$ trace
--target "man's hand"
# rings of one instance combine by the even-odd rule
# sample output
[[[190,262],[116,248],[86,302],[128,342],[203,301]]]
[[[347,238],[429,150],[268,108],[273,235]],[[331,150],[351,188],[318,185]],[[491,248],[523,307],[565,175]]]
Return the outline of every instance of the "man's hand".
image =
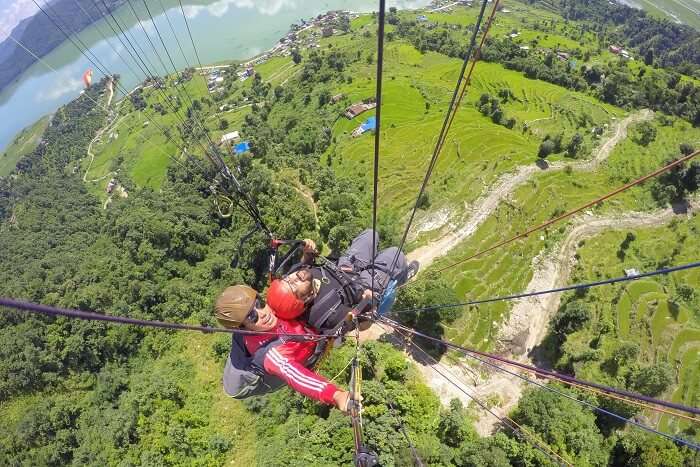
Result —
[[[303,244],[303,254],[301,262],[303,263],[310,264],[313,260],[318,254],[316,243],[310,239],[304,239]]]
[[[339,390],[334,393],[333,398],[335,404],[338,409],[345,414],[349,414],[349,410],[348,404],[350,400],[350,392],[342,390]]]

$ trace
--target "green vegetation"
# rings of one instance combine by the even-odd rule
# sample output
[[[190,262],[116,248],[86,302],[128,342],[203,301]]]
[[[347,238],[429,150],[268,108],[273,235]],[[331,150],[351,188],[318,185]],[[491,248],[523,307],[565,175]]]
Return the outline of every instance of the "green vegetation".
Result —
[[[224,220],[218,214],[206,178],[214,176],[201,146],[235,129],[252,145],[249,155],[224,156],[279,238],[315,238],[327,251],[340,252],[370,221],[371,134],[350,135],[373,111],[349,120],[340,114],[351,104],[371,100],[374,93],[376,19],[367,14],[351,22],[349,33],[320,39],[320,47],[267,61],[244,83],[229,69],[218,92],[208,93],[204,78],[194,73],[185,83],[193,102],[178,93],[172,76],[149,84],[121,102],[111,122],[83,96],[57,112],[43,136],[46,143],[18,162],[18,177],[0,178],[1,294],[59,306],[195,324],[212,324],[211,300],[224,285],[242,281],[265,291],[267,255],[263,235],[255,235],[244,245],[238,268],[229,267],[235,247],[252,226],[240,209]],[[5,464],[64,465],[343,465],[351,461],[351,434],[346,417],[285,390],[241,404],[223,396],[219,376],[229,345],[228,336],[179,334],[2,311],[0,339],[0,458]],[[620,64],[605,51],[607,42],[631,27],[626,18],[606,32],[590,27],[600,11],[560,10],[584,21],[565,21],[551,8],[560,2],[515,3],[513,12],[498,16],[487,62],[480,63],[421,204],[421,223],[435,210],[446,209],[452,223],[501,176],[535,162],[542,146],[546,145],[547,166],[518,188],[469,238],[434,265],[442,267],[600,195],[655,168],[700,142],[700,133],[693,116],[696,88],[691,78],[678,75],[685,58],[662,48],[654,52],[663,69],[647,71],[652,86],[640,100],[628,98],[648,65]],[[670,277],[593,290],[581,296],[566,296],[551,325],[550,358],[557,368],[591,379],[698,406],[698,272],[689,272]],[[477,8],[457,7],[453,13],[431,13],[424,31],[408,27],[416,12],[392,12],[386,51],[381,147],[379,227],[384,243],[396,243],[417,192],[461,64],[458,56]],[[493,437],[478,438],[471,423],[478,412],[455,401],[443,408],[401,351],[386,343],[367,343],[362,349],[367,443],[381,455],[382,465],[410,465],[412,455],[386,402],[388,395],[426,465],[549,465],[541,450],[501,426]],[[692,453],[661,439],[630,430],[571,401],[540,389],[526,392],[510,416],[534,438],[574,465],[679,465],[692,462]],[[533,258],[550,250],[567,235],[564,223],[433,278],[428,275],[400,293],[396,308],[410,308],[517,292],[526,288],[533,274]],[[571,282],[617,276],[628,266],[644,270],[697,259],[699,216],[657,229],[607,232],[581,245]],[[402,316],[407,324],[454,341],[491,350],[511,304],[502,303]],[[694,192],[697,170],[690,167],[592,208],[590,213],[615,216],[630,210],[650,211]],[[587,70],[603,70],[620,78],[619,95],[586,79],[586,72],[535,52],[517,68],[502,37],[516,28],[533,48],[574,49]],[[638,125],[601,165],[585,164],[615,121],[646,104],[662,109],[653,122]],[[347,386],[351,344],[338,348],[321,364],[320,372]],[[102,209],[99,196],[113,171],[130,195]],[[649,422],[676,434],[698,437],[689,424],[664,417]],[[410,248],[426,243],[440,232],[426,229],[412,238]],[[611,408],[610,402],[553,385],[555,389]],[[192,157],[184,157],[157,126],[185,144]],[[434,346],[428,350],[438,357],[445,350]],[[634,409],[614,407],[632,417]],[[93,161],[85,156],[92,140]]]
[[[24,129],[18,134],[10,145],[0,157],[0,177],[9,175],[14,169],[19,159],[33,151],[39,143],[42,135],[49,123],[51,118],[50,116],[45,116],[29,127]]]
[[[585,308],[588,312],[588,319],[574,328],[570,327],[557,331],[562,343],[560,352],[552,349],[557,355],[557,365],[562,369],[575,370],[576,374],[587,379],[629,388],[697,407],[700,396],[697,371],[700,319],[697,289],[700,284],[700,272],[688,271],[661,278],[646,279],[631,283],[592,289],[584,294],[565,296],[560,310],[553,322],[554,330],[560,329],[558,324],[572,307]],[[623,269],[651,270],[661,267],[694,261],[699,247],[697,233],[700,228],[700,216],[694,215],[689,222],[674,221],[666,227],[629,232],[621,231],[606,232],[587,241],[578,251],[578,262],[571,282],[622,275]],[[696,434],[694,424],[664,416],[659,425],[668,430],[684,432],[689,436]],[[660,371],[659,377],[651,379],[646,375],[653,369]],[[625,255],[618,254],[624,249]]]
[[[670,19],[676,22],[680,21],[693,27],[700,31],[700,20],[698,17],[698,8],[700,8],[700,3],[695,0],[691,0],[687,2],[683,2],[676,0],[636,0],[636,3],[651,14],[657,17],[662,18]]]
[[[617,146],[606,163],[595,172],[575,170],[544,171],[516,190],[509,201],[500,205],[491,217],[484,222],[467,241],[451,251],[449,256],[436,262],[435,267],[440,268],[479,251],[566,211],[581,205],[661,166],[671,157],[677,157],[679,141],[700,140],[700,130],[691,128],[686,122],[676,121],[668,126],[658,120],[654,123],[658,133],[655,141],[644,147],[629,139]],[[525,289],[532,278],[534,257],[556,245],[565,236],[566,223],[532,235],[514,244],[446,271],[442,275],[453,286],[460,300],[476,300],[493,296],[512,294]],[[510,308],[509,304],[501,302],[473,307],[449,327],[456,329],[446,334],[456,341],[487,348],[494,346],[493,337]],[[648,183],[620,195],[602,205],[590,209],[590,213],[615,216],[628,211],[652,210],[666,204],[653,196],[658,190],[656,183]],[[588,276],[581,280],[595,280],[597,276]]]

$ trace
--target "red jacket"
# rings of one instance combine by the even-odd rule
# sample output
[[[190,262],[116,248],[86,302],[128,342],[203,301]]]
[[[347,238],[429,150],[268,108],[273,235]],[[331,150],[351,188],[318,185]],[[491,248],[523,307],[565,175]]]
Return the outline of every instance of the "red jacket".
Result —
[[[264,360],[264,367],[265,371],[280,378],[296,391],[308,397],[327,404],[334,404],[333,395],[338,390],[336,386],[323,377],[306,368],[304,364],[315,350],[317,341],[313,340],[305,341],[285,341],[285,337],[281,336],[283,343],[272,348],[267,353]],[[274,331],[280,334],[317,334],[311,329],[306,327],[300,322],[296,320],[286,320],[278,319],[278,323]],[[246,335],[244,339],[245,345],[251,356],[260,347],[276,337],[267,335]]]

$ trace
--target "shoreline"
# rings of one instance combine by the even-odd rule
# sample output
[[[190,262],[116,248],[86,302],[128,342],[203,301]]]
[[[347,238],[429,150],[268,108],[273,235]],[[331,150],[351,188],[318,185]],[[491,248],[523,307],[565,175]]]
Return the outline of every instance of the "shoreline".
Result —
[[[273,46],[251,57],[240,60],[230,60],[230,64],[225,60],[216,61],[209,65],[205,65],[201,67],[194,67],[196,71],[200,73],[208,70],[225,69],[234,67],[251,65],[266,55],[271,55],[287,45],[282,41],[292,33],[298,34],[313,28],[322,26],[317,23],[317,18],[326,16],[330,13],[336,11],[341,11],[346,14],[353,15],[368,15],[373,13],[371,11],[327,10],[324,12],[313,16],[308,19],[303,20],[304,22],[295,32],[293,29],[296,22],[289,25],[287,31],[277,40]],[[25,126],[19,129],[10,136],[4,144],[0,141],[0,154],[4,152],[24,129],[32,126],[47,114],[54,114],[58,108],[66,104],[60,104],[48,112],[39,116]],[[138,89],[143,87],[143,80],[134,86],[128,93],[123,95],[115,90],[114,103],[117,104],[122,102],[124,98],[129,96]],[[404,11],[410,11],[429,10],[433,2],[426,2],[425,6],[417,8],[405,8]],[[11,85],[22,81],[25,70],[9,85],[3,88],[5,90]],[[177,69],[178,73],[186,68]],[[32,66],[39,62],[35,61]],[[12,96],[7,96],[11,100]]]

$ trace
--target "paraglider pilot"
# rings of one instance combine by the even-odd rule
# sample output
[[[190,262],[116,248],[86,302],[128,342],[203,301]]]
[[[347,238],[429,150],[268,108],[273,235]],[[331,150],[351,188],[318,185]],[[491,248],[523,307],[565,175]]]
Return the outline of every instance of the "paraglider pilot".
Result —
[[[263,307],[255,290],[245,285],[227,287],[215,301],[215,314],[220,323],[229,328],[239,328],[271,334],[251,335],[233,334],[231,350],[224,369],[223,382],[225,392],[232,397],[241,399],[270,392],[286,384],[298,392],[318,401],[337,407],[346,413],[350,395],[310,369],[321,357],[329,338],[345,333],[348,315],[363,299],[367,304],[372,296],[378,297],[387,289],[404,283],[418,271],[418,262],[407,263],[406,256],[395,247],[372,253],[372,245],[379,245],[378,235],[372,230],[366,230],[355,238],[347,252],[335,262],[327,261],[319,265],[314,263],[317,256],[315,242],[305,239],[302,261],[291,268],[290,273],[280,279],[273,280],[267,292],[267,301]],[[374,270],[371,262],[374,255]]]

